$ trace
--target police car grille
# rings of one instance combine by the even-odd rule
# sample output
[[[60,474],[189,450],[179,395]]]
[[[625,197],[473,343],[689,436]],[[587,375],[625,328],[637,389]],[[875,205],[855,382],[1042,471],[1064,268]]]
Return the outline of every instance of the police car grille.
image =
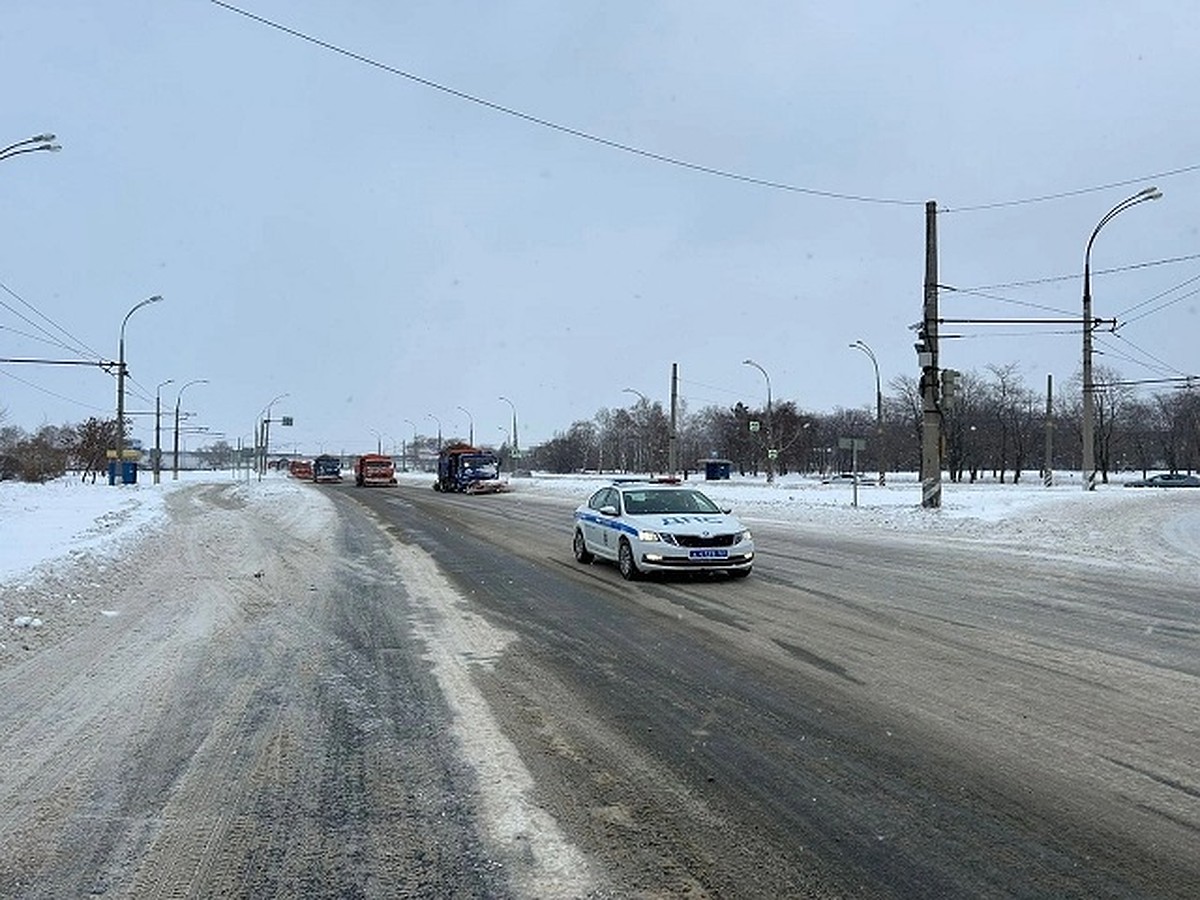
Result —
[[[734,535],[726,534],[707,536],[676,534],[675,539],[680,546],[692,548],[732,547]]]

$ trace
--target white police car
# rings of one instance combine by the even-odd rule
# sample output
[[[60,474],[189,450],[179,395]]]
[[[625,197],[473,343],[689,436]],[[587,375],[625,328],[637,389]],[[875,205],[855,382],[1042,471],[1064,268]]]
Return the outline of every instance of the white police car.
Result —
[[[631,580],[648,571],[725,571],[736,578],[750,574],[755,554],[750,532],[737,518],[720,508],[700,490],[673,483],[644,482],[616,482],[600,489],[575,510],[573,547],[576,560],[587,565],[596,557],[616,562],[623,578]]]

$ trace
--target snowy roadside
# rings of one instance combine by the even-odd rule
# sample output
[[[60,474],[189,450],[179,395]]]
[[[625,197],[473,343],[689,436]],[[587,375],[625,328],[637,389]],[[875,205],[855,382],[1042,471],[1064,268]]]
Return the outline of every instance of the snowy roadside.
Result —
[[[1050,490],[1029,477],[1020,484],[945,484],[941,510],[922,510],[915,475],[890,475],[887,486],[861,485],[855,507],[852,486],[787,475],[768,486],[761,478],[693,482],[752,525],[776,526],[858,537],[886,536],[890,540],[927,540],[935,536],[939,541],[1042,558],[1073,559],[1102,567],[1139,568],[1200,583],[1200,490],[1125,489],[1115,483],[1085,494],[1072,474],[1064,474]],[[173,491],[197,482],[232,484],[280,517],[302,515],[301,492],[320,489],[275,473],[260,482],[218,473],[187,473],[178,481],[117,487],[65,478],[43,485],[0,483],[0,519],[5,526],[0,548],[0,626],[5,630],[39,627],[38,583],[65,582],[68,573],[85,565],[100,567],[119,558],[166,523],[166,498]],[[609,476],[540,476],[510,480],[513,492],[579,503]],[[404,483],[426,486],[432,477],[423,473],[399,474]]]
[[[324,498],[303,492],[303,487],[282,478],[271,478],[260,484],[233,480],[228,473],[188,473],[178,481],[117,487],[65,478],[42,485],[7,482],[0,484],[0,521],[5,522],[4,537],[0,542],[0,662],[15,647],[52,640],[97,620],[118,617],[123,586],[141,577],[133,558],[149,549],[170,520],[169,499],[179,489],[200,484],[234,485],[237,492],[255,500],[256,512],[299,534],[306,534],[322,522],[314,504],[323,508]]]
[[[1200,582],[1200,489],[1125,489],[1120,482],[1103,485],[1090,494],[1082,490],[1076,473],[1060,473],[1053,488],[1045,488],[1035,474],[1016,485],[984,479],[974,484],[943,483],[943,506],[935,511],[921,508],[919,482],[914,474],[889,474],[887,486],[859,485],[856,507],[852,484],[823,484],[817,477],[781,476],[773,486],[761,478],[692,482],[751,526],[770,525],[837,535],[919,541],[935,538],[940,542],[1044,558],[1075,560],[1102,567],[1137,568]],[[541,476],[510,481],[512,490],[581,501],[608,478],[597,476]],[[428,476],[406,476],[418,481]]]

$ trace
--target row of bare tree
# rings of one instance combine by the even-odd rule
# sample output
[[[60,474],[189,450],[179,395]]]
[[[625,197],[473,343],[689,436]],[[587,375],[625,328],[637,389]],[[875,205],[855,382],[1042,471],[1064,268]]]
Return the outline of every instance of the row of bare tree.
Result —
[[[56,426],[44,425],[32,433],[15,426],[0,427],[0,480],[12,479],[40,483],[63,476],[68,472],[78,473],[83,480],[95,480],[107,472],[108,453],[116,444],[116,419],[101,419],[93,417],[80,424]],[[232,465],[234,452],[227,443],[221,441],[195,452],[211,468],[224,468]]]
[[[18,479],[24,481],[41,483],[64,475],[68,470],[80,472],[85,479],[90,475],[93,480],[106,469],[107,451],[116,444],[116,420],[101,420],[94,417],[79,425],[43,426],[31,434],[15,426],[0,427],[0,480]]]
[[[810,414],[788,399],[773,405],[769,430],[765,410],[740,403],[728,408],[711,406],[679,415],[677,459],[681,472],[695,471],[704,459],[726,459],[740,474],[758,474],[766,469],[768,430],[773,437],[776,471],[781,474],[847,472],[852,468],[851,451],[841,448],[842,438],[863,438],[867,442],[857,461],[859,472],[919,471],[922,406],[917,380],[906,376],[893,379],[883,400],[881,429],[877,429],[875,408],[866,407]],[[1057,392],[1047,418],[1045,389],[1026,385],[1015,365],[962,373],[958,400],[943,411],[943,463],[951,480],[975,480],[982,475],[1016,484],[1026,473],[1041,473],[1046,466],[1046,435],[1050,430],[1051,470],[1072,470],[1081,467],[1081,393],[1078,379]],[[1116,471],[1192,471],[1200,468],[1200,391],[1176,389],[1141,398],[1112,372],[1095,369],[1095,458],[1104,482]],[[669,467],[669,414],[660,403],[641,399],[633,407],[599,410],[591,420],[579,421],[515,461],[518,467],[564,473],[579,471],[665,473]],[[0,428],[0,477],[42,482],[73,471],[94,479],[105,471],[108,449],[115,445],[116,421],[92,418],[79,425],[44,426],[32,434],[12,426]],[[236,453],[224,440],[195,451],[210,469],[232,467]],[[436,459],[436,439],[426,438],[420,460]],[[507,445],[499,451],[504,468],[513,468]]]
[[[1081,393],[1078,379],[1056,392],[1048,418],[1045,387],[1036,390],[1024,382],[1016,366],[989,366],[983,373],[963,372],[958,399],[943,414],[943,461],[951,480],[974,480],[982,475],[1016,484],[1026,473],[1041,473],[1046,466],[1046,435],[1050,430],[1051,470],[1077,470],[1081,464]],[[866,449],[858,455],[858,469],[863,472],[917,471],[920,466],[922,404],[916,378],[894,378],[883,401],[881,434],[874,408],[838,409],[826,414],[804,412],[790,399],[772,405],[770,430],[777,453],[774,465],[779,474],[851,471],[851,451],[840,447],[842,438],[866,438]],[[1200,392],[1174,389],[1141,399],[1113,373],[1095,371],[1096,459],[1104,482],[1117,471],[1191,471],[1200,467]],[[660,403],[641,400],[630,408],[602,409],[590,420],[577,422],[525,456],[524,466],[563,473],[583,470],[662,473],[668,469],[669,416]],[[726,458],[740,474],[757,474],[767,467],[766,410],[739,403],[730,408],[711,406],[679,416],[678,463],[681,472],[694,471],[704,458]]]

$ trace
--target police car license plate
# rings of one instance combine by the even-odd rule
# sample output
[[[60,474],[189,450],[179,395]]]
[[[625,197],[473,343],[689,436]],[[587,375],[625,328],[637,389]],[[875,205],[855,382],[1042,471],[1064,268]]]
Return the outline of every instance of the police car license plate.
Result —
[[[689,557],[694,559],[717,558],[726,558],[728,555],[728,551],[723,549],[698,549],[689,551]]]

